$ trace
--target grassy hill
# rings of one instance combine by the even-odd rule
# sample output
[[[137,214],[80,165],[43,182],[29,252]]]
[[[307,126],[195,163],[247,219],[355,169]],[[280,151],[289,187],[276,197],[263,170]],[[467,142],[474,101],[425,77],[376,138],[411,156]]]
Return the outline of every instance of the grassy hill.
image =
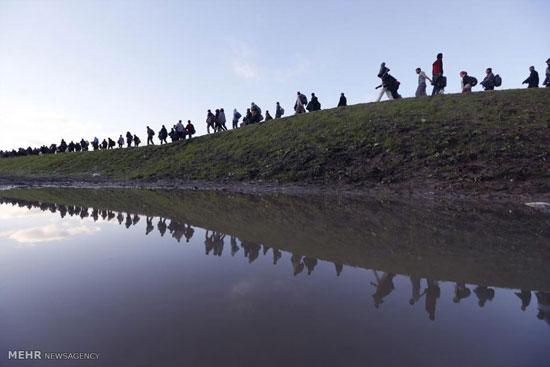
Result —
[[[327,110],[271,121],[266,123],[161,146],[0,159],[0,178],[93,181],[93,173],[99,173],[104,180],[137,180],[143,182],[163,180],[194,181],[270,181],[284,183],[338,184],[364,186],[388,184],[446,188],[489,187],[493,190],[510,190],[514,187],[527,185],[532,192],[550,192],[550,89],[533,90],[512,90],[482,93],[445,95],[436,97],[364,104]]]

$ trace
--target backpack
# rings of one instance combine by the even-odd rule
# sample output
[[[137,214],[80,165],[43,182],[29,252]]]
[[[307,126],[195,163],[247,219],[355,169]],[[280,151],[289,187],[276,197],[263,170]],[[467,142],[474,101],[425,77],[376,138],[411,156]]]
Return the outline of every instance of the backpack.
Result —
[[[307,97],[305,95],[301,94],[300,93],[299,98],[303,105],[307,105]]]
[[[447,85],[447,78],[445,76],[441,76],[438,80],[437,84],[438,84],[440,88],[445,88]]]
[[[234,116],[235,119],[239,120],[241,118],[241,114],[238,112],[236,112],[236,114]]]
[[[284,115],[285,111],[284,108],[281,107],[279,111],[281,116]]]
[[[496,87],[500,87],[502,84],[502,78],[497,74],[494,78],[494,84]]]
[[[469,83],[472,87],[476,86],[478,82],[476,78],[474,77],[470,77],[470,81]]]
[[[395,80],[394,84],[395,86],[395,87],[396,92],[399,88],[401,83],[399,81]]]

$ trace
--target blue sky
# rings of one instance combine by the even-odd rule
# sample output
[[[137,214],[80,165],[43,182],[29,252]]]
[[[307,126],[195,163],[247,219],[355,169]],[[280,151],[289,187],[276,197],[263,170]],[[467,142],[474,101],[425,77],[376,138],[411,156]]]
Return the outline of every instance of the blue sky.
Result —
[[[419,66],[429,73],[436,54],[443,51],[445,72],[448,77],[447,93],[457,93],[460,87],[459,72],[463,69],[480,79],[488,66],[503,77],[503,88],[520,88],[531,64],[543,75],[546,59],[550,57],[550,2],[533,0],[456,1],[174,1],[0,0],[0,149],[56,143],[63,137],[69,140],[115,137],[129,130],[145,139],[145,126],[150,124],[157,132],[161,125],[171,126],[179,120],[192,120],[200,134],[205,133],[205,110],[223,107],[228,113],[236,107],[243,113],[253,100],[264,110],[274,111],[275,102],[280,101],[290,115],[297,90],[318,95],[324,109],[336,106],[340,92],[345,92],[350,104],[374,101],[379,80],[376,76],[381,62],[385,61],[396,78],[402,82],[400,93],[405,97],[413,96],[418,81],[414,69]]]

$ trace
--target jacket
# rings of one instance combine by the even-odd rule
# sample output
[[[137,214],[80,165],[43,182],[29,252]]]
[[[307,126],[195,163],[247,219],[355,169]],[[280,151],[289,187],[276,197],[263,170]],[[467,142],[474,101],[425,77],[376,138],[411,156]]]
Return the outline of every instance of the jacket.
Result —
[[[432,68],[432,73],[433,75],[438,74],[443,74],[443,64],[442,59],[438,59],[433,63]]]
[[[345,96],[341,96],[338,104],[338,107],[345,106],[347,106],[347,100]]]
[[[480,84],[483,86],[484,86],[485,89],[494,87],[494,81],[495,77],[493,73],[489,73],[483,80]]]
[[[538,72],[534,70],[530,73],[530,76],[521,84],[528,84],[528,88],[538,88],[539,80]]]

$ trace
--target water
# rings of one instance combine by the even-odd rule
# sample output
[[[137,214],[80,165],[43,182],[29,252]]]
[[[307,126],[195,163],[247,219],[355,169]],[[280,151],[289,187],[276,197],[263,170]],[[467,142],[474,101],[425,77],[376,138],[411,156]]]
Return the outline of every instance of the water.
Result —
[[[373,365],[378,366],[537,366],[550,365],[550,216],[527,206],[381,200],[358,198],[235,194],[207,192],[57,189],[0,190],[0,366],[215,366]],[[8,360],[9,350],[99,353],[99,360]]]

